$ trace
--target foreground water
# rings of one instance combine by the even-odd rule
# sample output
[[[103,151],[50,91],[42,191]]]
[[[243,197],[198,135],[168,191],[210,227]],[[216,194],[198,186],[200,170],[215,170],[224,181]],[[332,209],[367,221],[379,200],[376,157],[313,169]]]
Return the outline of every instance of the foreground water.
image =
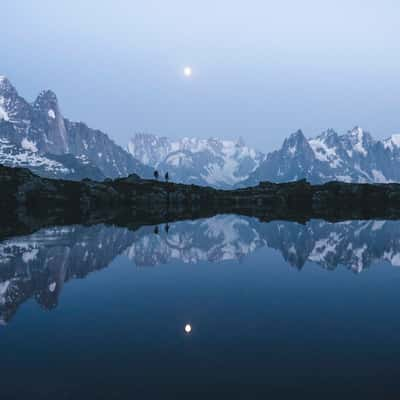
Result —
[[[43,229],[29,236],[10,238],[0,243],[0,309],[1,399],[50,398],[139,399],[192,397],[209,398],[253,398],[261,393],[270,394],[272,398],[303,398],[333,398],[341,394],[357,398],[395,396],[400,393],[398,374],[400,370],[400,221],[354,221],[333,224],[317,220],[304,224],[281,221],[262,223],[253,218],[231,215],[221,215],[214,218],[143,227],[135,231],[107,225],[54,227]]]

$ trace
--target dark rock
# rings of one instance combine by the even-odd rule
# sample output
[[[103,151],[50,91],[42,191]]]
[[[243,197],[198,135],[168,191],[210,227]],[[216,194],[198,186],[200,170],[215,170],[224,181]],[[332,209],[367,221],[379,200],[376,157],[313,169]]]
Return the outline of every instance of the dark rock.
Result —
[[[0,197],[0,205],[3,212],[18,213],[21,208],[27,209],[30,213],[35,215],[57,213],[79,216],[97,214],[105,214],[119,210],[133,210],[137,214],[150,216],[171,215],[175,216],[197,214],[235,213],[252,215],[264,219],[278,218],[302,220],[310,218],[340,219],[353,218],[375,218],[380,217],[391,218],[400,216],[400,184],[355,184],[332,182],[321,185],[312,185],[305,180],[279,184],[264,182],[257,186],[238,190],[218,190],[207,187],[161,182],[154,180],[143,180],[134,174],[128,177],[100,182],[88,179],[78,182],[40,178],[26,169],[0,166],[0,184],[2,189]]]

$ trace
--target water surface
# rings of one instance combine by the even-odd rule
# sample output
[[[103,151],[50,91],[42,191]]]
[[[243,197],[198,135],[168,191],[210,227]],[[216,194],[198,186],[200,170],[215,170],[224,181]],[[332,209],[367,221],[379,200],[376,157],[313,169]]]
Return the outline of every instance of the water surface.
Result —
[[[231,215],[220,215],[213,218],[142,227],[137,230],[105,225],[49,227],[27,236],[12,237],[0,243],[0,313],[1,399],[48,398],[194,398],[253,398],[261,393],[276,398],[290,397],[327,398],[345,395],[355,398],[394,396],[399,393],[400,335],[399,298],[400,276],[400,221],[349,221],[335,224],[317,220],[302,224],[284,221],[262,223],[253,218]]]

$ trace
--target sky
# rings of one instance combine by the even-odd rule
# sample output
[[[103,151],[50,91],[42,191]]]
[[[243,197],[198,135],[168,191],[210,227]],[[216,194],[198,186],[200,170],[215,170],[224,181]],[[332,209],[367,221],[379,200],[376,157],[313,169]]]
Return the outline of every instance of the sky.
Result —
[[[330,127],[342,133],[358,124],[379,139],[400,132],[400,2],[385,0],[288,1],[182,0],[59,0],[0,0],[0,75],[7,75],[21,95],[32,102],[41,89],[52,89],[57,93],[63,114],[72,120],[81,121],[106,132],[123,147],[135,132],[144,132],[176,138],[185,136],[233,138],[243,137],[248,144],[264,151],[276,149],[289,134],[298,129],[311,137]],[[182,69],[189,64],[193,69],[193,76],[186,79]]]

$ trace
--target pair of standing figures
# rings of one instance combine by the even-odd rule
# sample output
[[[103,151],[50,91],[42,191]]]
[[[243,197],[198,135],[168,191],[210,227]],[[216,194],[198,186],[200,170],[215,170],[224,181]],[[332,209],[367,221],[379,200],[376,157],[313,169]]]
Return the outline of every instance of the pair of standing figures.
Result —
[[[154,172],[154,177],[157,181],[159,177],[159,173],[156,169]],[[164,176],[166,182],[167,181],[168,183],[169,179],[169,175],[167,171]]]

